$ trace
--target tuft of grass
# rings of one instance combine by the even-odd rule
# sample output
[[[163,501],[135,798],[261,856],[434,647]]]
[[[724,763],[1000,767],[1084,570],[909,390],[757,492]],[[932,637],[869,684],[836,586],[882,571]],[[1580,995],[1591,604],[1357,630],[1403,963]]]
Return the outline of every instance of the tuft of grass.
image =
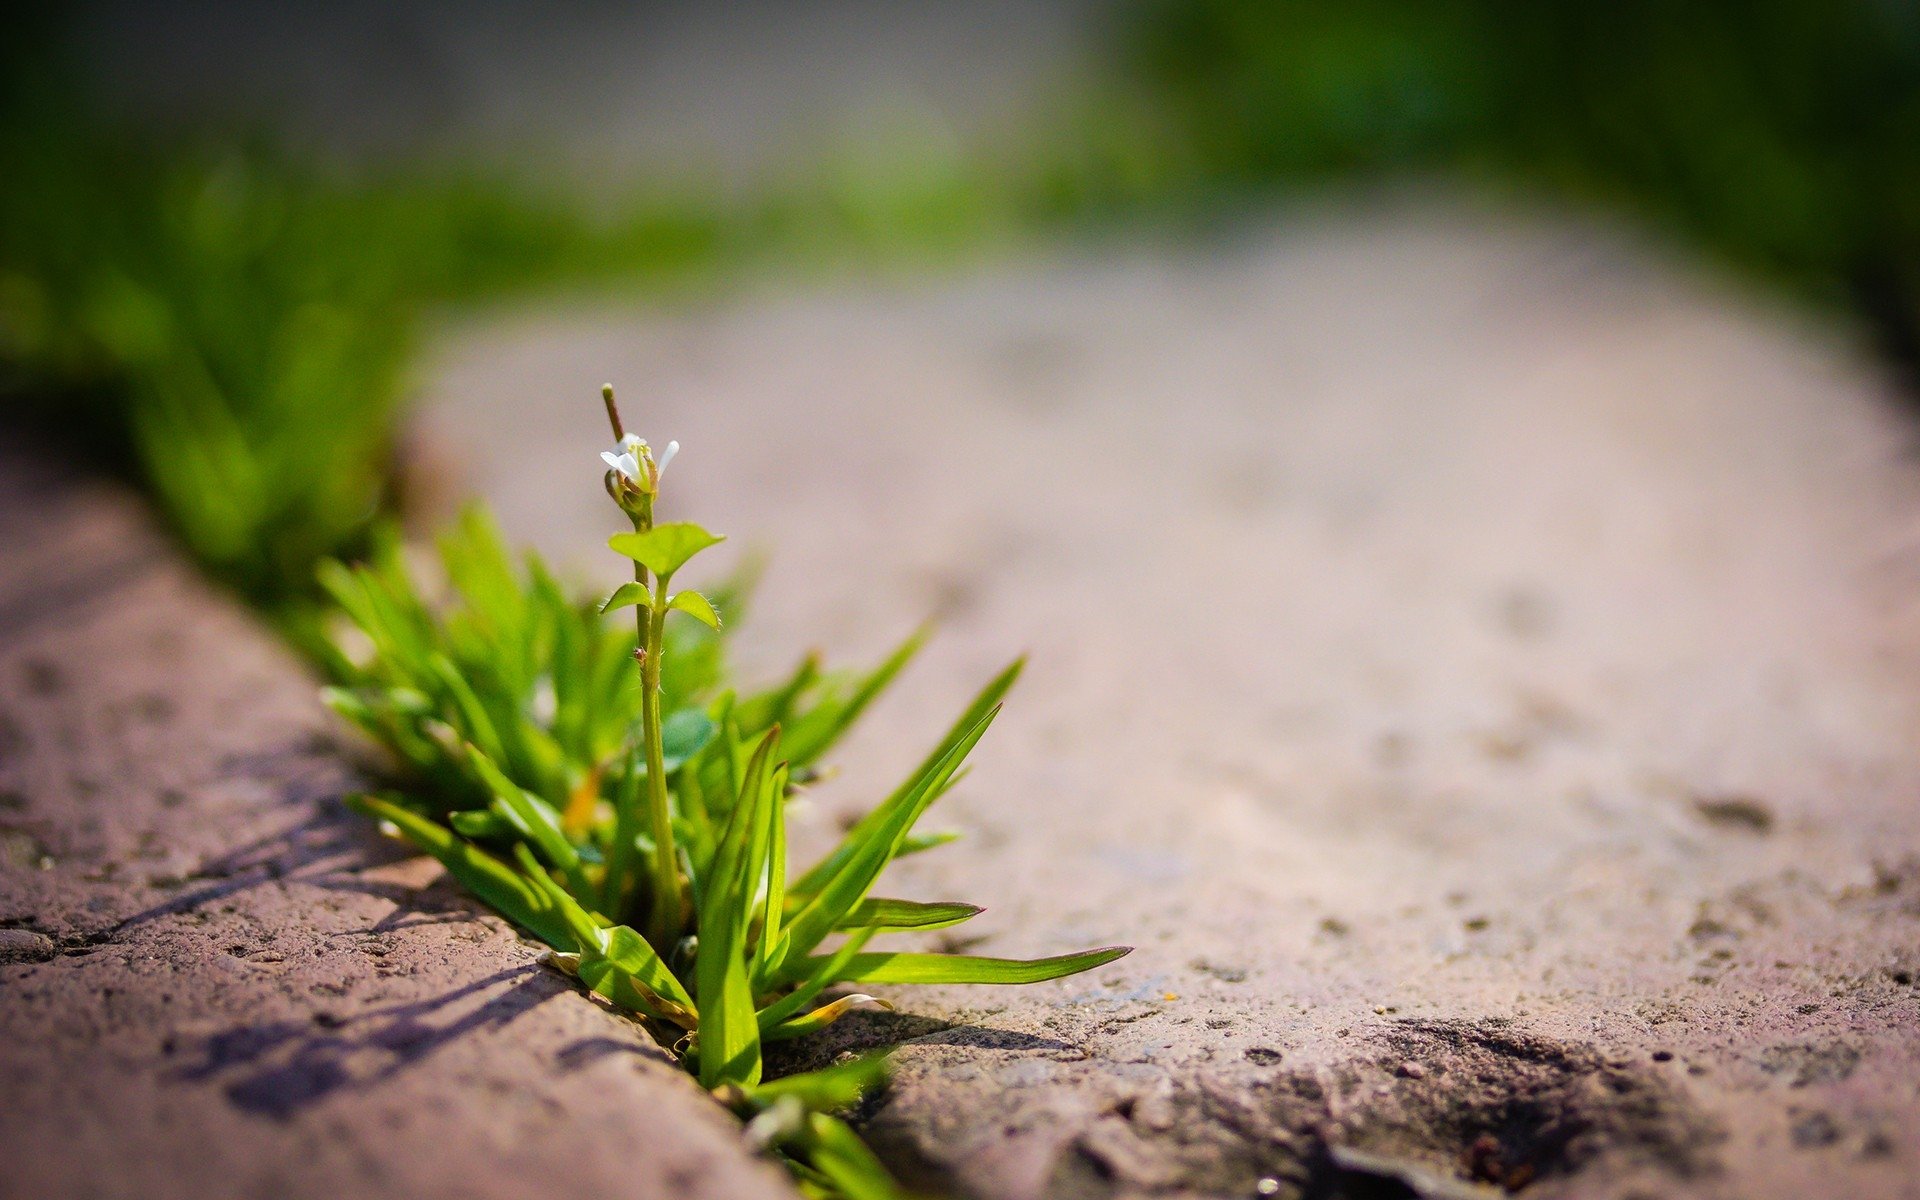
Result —
[[[654,520],[665,459],[622,428],[609,388],[606,404],[618,438],[603,482],[632,528],[608,541],[635,575],[599,603],[575,602],[534,555],[517,568],[490,521],[473,511],[438,544],[446,595],[436,603],[389,535],[362,565],[325,564],[320,581],[341,616],[315,651],[334,680],[327,703],[396,755],[411,777],[403,791],[355,798],[357,807],[434,858],[484,902],[554,950],[552,961],[590,991],[645,1022],[710,1091],[746,1118],[754,1138],[785,1156],[806,1191],[859,1199],[897,1194],[885,1171],[836,1115],[884,1077],[882,1057],[774,1081],[763,1079],[763,1046],[820,1030],[875,998],[829,991],[845,984],[1034,983],[1093,969],[1129,952],[1121,946],[1030,960],[868,949],[876,937],[955,926],[982,911],[974,905],[874,896],[875,885],[891,862],[949,839],[915,832],[926,811],[954,786],[1022,670],[1018,659],[986,683],[910,774],[816,863],[796,872],[787,861],[786,808],[823,759],[912,658],[926,636],[919,631],[865,672],[824,673],[811,655],[773,686],[741,692],[729,684],[722,615],[740,611],[746,587],[738,583],[705,593],[673,587],[693,558],[722,539],[691,523]]]

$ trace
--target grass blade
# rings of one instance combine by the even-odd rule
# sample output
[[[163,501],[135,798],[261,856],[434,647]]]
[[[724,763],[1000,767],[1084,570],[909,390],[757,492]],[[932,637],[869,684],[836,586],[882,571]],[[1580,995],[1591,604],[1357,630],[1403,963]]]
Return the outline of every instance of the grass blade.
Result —
[[[1050,980],[1098,968],[1131,952],[1132,946],[1114,946],[1079,953],[1027,960],[906,952],[878,952],[855,955],[834,973],[830,982],[857,982],[887,984],[1026,984]],[[809,966],[825,962],[820,957],[803,960]]]
[[[898,793],[852,831],[835,854],[837,866],[790,922],[770,965],[777,972],[788,956],[806,954],[841,923],[861,900],[896,853],[899,845],[939,790],[987,730],[999,710],[994,707],[950,745],[903,793]]]
[[[748,1095],[754,1103],[767,1106],[784,1097],[795,1097],[809,1112],[833,1112],[851,1108],[887,1080],[889,1072],[890,1053],[883,1051],[871,1053],[821,1069],[788,1076],[752,1089]]]
[[[696,964],[696,990],[702,1018],[698,1041],[699,1075],[702,1085],[712,1089],[728,1082],[748,1086],[759,1081],[761,1066],[759,1031],[745,957],[750,908],[768,844],[765,810],[771,802],[771,756],[780,737],[777,728],[762,738],[743,770],[733,810],[714,852],[713,862],[698,904],[699,951]]]
[[[580,860],[578,851],[561,830],[557,815],[546,804],[509,779],[491,759],[477,747],[469,744],[467,748],[469,761],[493,796],[493,810],[511,825],[519,835],[537,846],[546,860],[572,877],[579,875]]]
[[[361,794],[347,797],[347,804],[375,819],[392,824],[415,846],[439,860],[460,883],[507,918],[555,949],[567,950],[575,943],[568,925],[537,886],[503,862],[459,838],[446,827],[383,798]]]
[[[931,631],[923,626],[907,639],[875,669],[863,678],[852,694],[843,701],[820,705],[795,721],[790,731],[788,745],[789,760],[796,767],[807,765],[825,753],[846,732],[873,701],[894,679],[925,643]]]
[[[619,978],[638,981],[653,998],[667,1001],[689,1019],[696,1013],[694,1002],[645,938],[626,925],[607,926],[580,905],[539,867],[523,844],[514,847],[530,882],[541,891],[568,929],[582,958],[578,973],[591,989],[620,1004]],[[608,980],[607,989],[598,985]]]
[[[1023,656],[1012,663],[986,685],[936,746],[895,793],[856,823],[836,850],[790,885],[790,893],[800,896],[809,896],[816,892],[830,875],[839,870],[854,843],[883,818],[883,813],[929,772],[951,747],[998,708],[1024,668],[1025,660]]]
[[[775,1042],[794,1039],[817,1032],[829,1026],[847,1013],[861,1008],[880,1008],[892,1010],[894,1006],[890,1003],[865,994],[854,994],[840,998],[800,1016],[795,1017],[761,1033],[763,1042]]]
[[[838,928],[851,929],[871,926],[884,930],[906,930],[929,931],[952,927],[980,914],[984,909],[979,906],[957,902],[930,903],[896,899],[868,898],[860,902],[842,920]]]
[[[817,1113],[809,1116],[808,1161],[810,1166],[829,1181],[848,1200],[906,1200],[906,1196],[879,1161],[847,1124],[837,1118]]]

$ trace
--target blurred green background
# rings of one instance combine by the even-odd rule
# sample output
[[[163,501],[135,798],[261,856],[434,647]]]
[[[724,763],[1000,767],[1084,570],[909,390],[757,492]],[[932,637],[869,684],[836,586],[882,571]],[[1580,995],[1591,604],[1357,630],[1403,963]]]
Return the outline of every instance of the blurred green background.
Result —
[[[596,50],[595,71],[623,81],[624,45],[671,20],[664,9],[530,8],[490,19],[496,40],[555,52],[478,58],[453,109],[540,107],[547,127],[577,125],[588,169],[538,155],[539,122],[502,137],[452,138],[405,89],[422,48],[470,43],[471,12],[447,5],[398,28],[369,8],[315,6],[278,38],[271,9],[104,4],[0,17],[0,399],[11,421],[49,430],[146,487],[182,540],[219,579],[290,618],[311,600],[317,560],[361,553],[373,524],[405,503],[403,411],[426,321],[452,308],[589,290],[630,299],[725,286],[771,274],[938,269],[1055,240],[1191,232],[1252,219],[1295,196],[1355,193],[1408,181],[1599,211],[1641,224],[1871,337],[1896,369],[1920,365],[1920,6],[1883,0],[1722,0],[1582,6],[1503,0],[1156,0],[1146,4],[724,6],[676,26],[705,31],[684,50],[670,37],[634,78],[663,81],[628,125],[610,125],[591,91],[566,91],[569,47]],[[859,112],[872,136],[799,136],[771,119],[819,83],[871,62],[949,81],[932,107]],[[375,65],[366,76],[335,80],[333,59],[299,73],[332,28]],[[700,112],[753,89],[731,127]],[[274,106],[276,76],[307,78],[307,91]],[[683,130],[679,142],[649,136],[648,111]],[[324,136],[348,112],[359,148]],[[928,30],[896,45],[874,35],[883,11],[887,30]],[[730,140],[767,168],[727,166]],[[979,122],[953,118],[1019,92]],[[619,142],[596,170],[595,138]],[[703,43],[720,76],[704,83]]]

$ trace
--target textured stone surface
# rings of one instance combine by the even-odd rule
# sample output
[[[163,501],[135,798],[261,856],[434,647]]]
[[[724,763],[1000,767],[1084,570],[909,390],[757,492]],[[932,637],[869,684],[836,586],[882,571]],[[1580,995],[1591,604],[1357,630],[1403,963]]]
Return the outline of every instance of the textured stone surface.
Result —
[[[731,1123],[631,1025],[597,1007],[536,961],[536,951],[434,878],[438,867],[403,856],[337,803],[352,779],[309,678],[246,614],[197,579],[118,490],[80,484],[9,446],[0,456],[0,1189],[5,1197],[521,1197],[546,1194],[718,1198],[791,1195],[781,1173],[746,1153]]]
[[[610,585],[619,568],[593,549],[612,527],[597,485],[601,379],[623,386],[630,426],[684,443],[667,508],[776,551],[742,648],[768,674],[805,644],[870,655],[932,611],[946,632],[843,756],[848,773],[814,797],[814,840],[914,760],[975,685],[1020,649],[1035,662],[969,781],[934,817],[968,839],[902,865],[889,893],[990,904],[961,940],[984,952],[1044,952],[1126,940],[1140,950],[1098,974],[1042,987],[902,992],[905,1016],[850,1019],[842,1043],[904,1039],[899,1082],[869,1123],[899,1163],[978,1196],[1251,1195],[1264,1177],[1280,1195],[1459,1193],[1491,1180],[1544,1196],[1913,1196],[1920,1167],[1920,650],[1912,422],[1846,349],[1594,234],[1414,211],[1299,222],[1274,236],[1001,272],[948,286],[858,287],[678,313],[568,313],[456,334],[433,378],[430,433],[502,512],[508,527]]]

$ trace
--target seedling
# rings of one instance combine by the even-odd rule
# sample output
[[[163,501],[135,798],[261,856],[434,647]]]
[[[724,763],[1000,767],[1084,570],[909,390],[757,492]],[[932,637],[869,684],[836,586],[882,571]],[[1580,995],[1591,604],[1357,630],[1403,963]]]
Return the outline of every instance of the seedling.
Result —
[[[871,892],[891,861],[950,839],[915,832],[927,809],[953,786],[1022,669],[1018,660],[989,681],[916,769],[815,865],[789,872],[786,804],[924,641],[917,632],[872,670],[852,677],[826,676],[811,655],[776,686],[742,694],[727,685],[722,615],[741,606],[744,585],[703,593],[673,587],[693,558],[723,539],[692,523],[655,520],[663,481],[677,442],[659,452],[625,429],[609,387],[604,398],[617,445],[605,454],[604,486],[631,526],[608,541],[633,574],[598,605],[573,603],[536,557],[517,574],[491,525],[474,513],[439,548],[451,596],[429,604],[390,535],[363,566],[326,565],[321,580],[347,618],[326,656],[337,681],[328,702],[412,767],[418,785],[400,794],[356,797],[357,806],[430,855],[504,917],[553,948],[552,962],[609,1003],[643,1021],[711,1092],[747,1120],[751,1136],[785,1156],[803,1189],[820,1196],[881,1197],[897,1194],[885,1171],[835,1113],[882,1080],[886,1063],[876,1056],[776,1081],[763,1080],[763,1045],[819,1031],[876,998],[829,992],[842,984],[1032,983],[1092,969],[1129,952],[1116,946],[1031,961],[868,948],[880,936],[955,926],[979,913],[977,906],[877,897]],[[632,608],[633,624],[606,619]]]

